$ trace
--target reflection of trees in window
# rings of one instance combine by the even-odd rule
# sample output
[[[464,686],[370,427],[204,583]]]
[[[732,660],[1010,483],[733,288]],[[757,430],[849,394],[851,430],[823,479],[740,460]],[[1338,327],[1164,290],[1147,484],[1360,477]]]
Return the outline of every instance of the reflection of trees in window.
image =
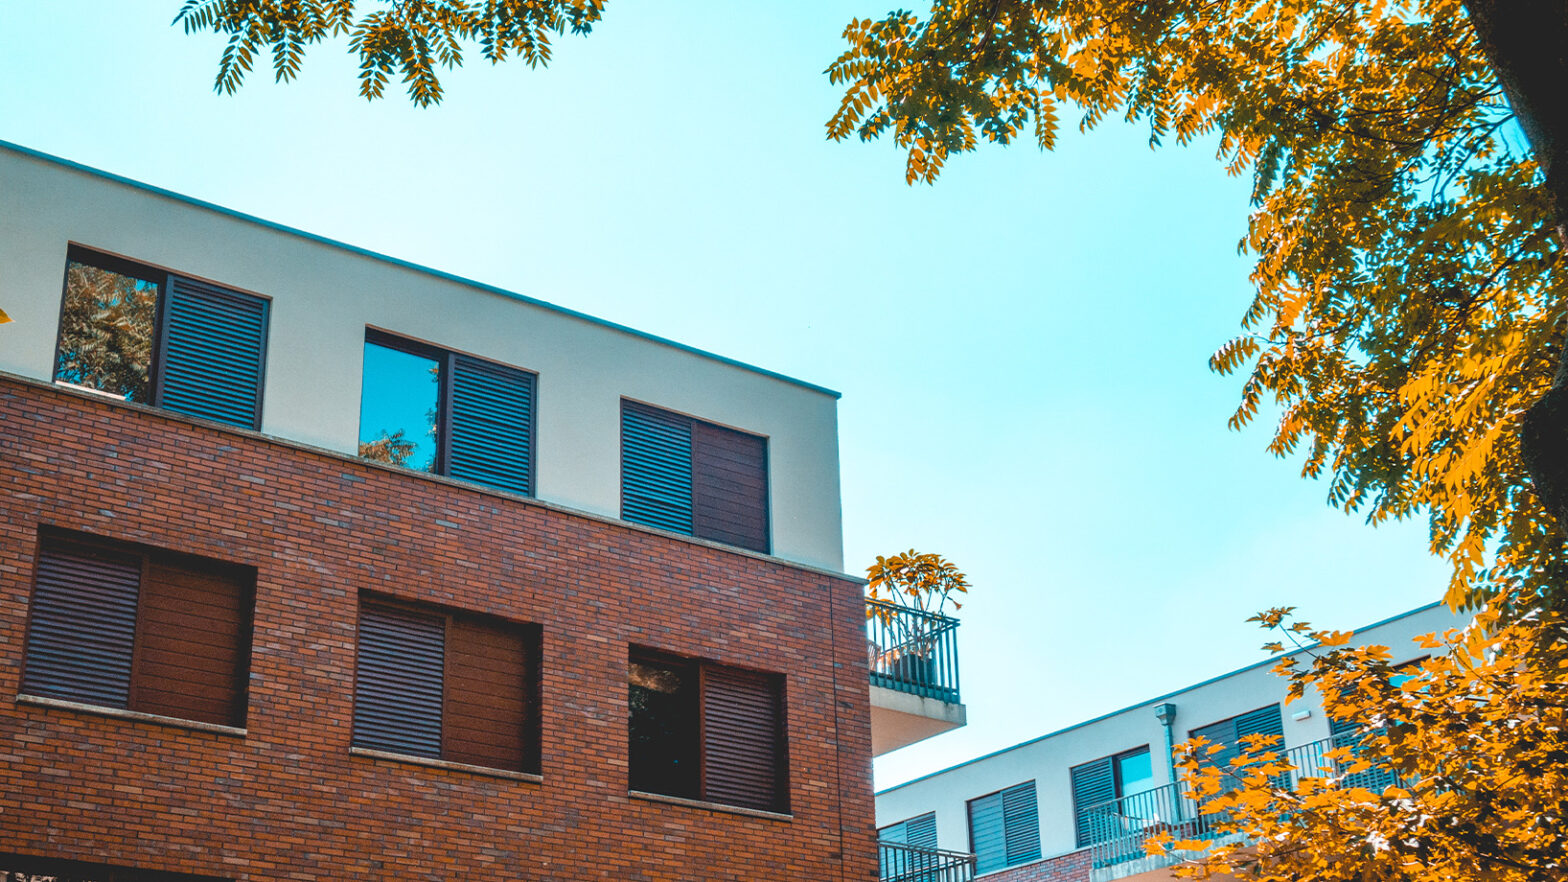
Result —
[[[405,432],[402,428],[392,432],[383,429],[376,438],[369,441],[360,441],[358,447],[358,455],[363,458],[382,463],[398,466],[407,466],[407,461],[414,452],[416,445],[404,437]]]
[[[158,284],[99,267],[71,261],[67,268],[56,376],[57,380],[98,389],[140,403],[152,403],[150,369],[159,291]]]
[[[370,460],[430,472],[438,472],[441,371],[442,353],[409,343],[377,337],[366,342],[359,455]],[[428,377],[428,385],[420,381],[421,376]]]

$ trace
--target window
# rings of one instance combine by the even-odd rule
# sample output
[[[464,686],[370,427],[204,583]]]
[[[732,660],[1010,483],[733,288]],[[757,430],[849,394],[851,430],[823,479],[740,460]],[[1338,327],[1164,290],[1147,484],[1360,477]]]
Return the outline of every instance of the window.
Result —
[[[243,726],[255,575],[250,568],[82,537],[51,534],[41,537],[29,622],[22,692],[32,695],[230,726]]]
[[[352,742],[355,747],[521,772],[539,772],[539,629],[495,618],[361,597]]]
[[[918,849],[936,850],[937,846],[936,820],[934,811],[878,829],[879,861],[879,879],[883,882],[933,882],[940,877],[940,870],[930,855],[922,853]]]
[[[259,429],[268,318],[267,300],[74,246],[68,250],[55,380],[130,400],[244,428]]]
[[[983,873],[1039,859],[1040,855],[1039,819],[1034,780],[969,801],[967,805],[971,848],[977,859],[976,873]]]
[[[1341,783],[1344,787],[1360,787],[1376,793],[1399,783],[1399,776],[1391,768],[1378,764],[1371,768],[1360,772],[1344,774]],[[1359,722],[1330,717],[1331,748],[1349,748],[1357,754],[1363,754],[1361,743],[1364,727]],[[1421,666],[1428,656],[1422,656],[1396,666],[1395,670],[1401,671],[1388,677],[1390,685],[1398,689],[1408,682],[1421,676]],[[1368,755],[1366,759],[1375,763],[1379,763],[1379,758]],[[1397,726],[1399,722],[1389,722],[1384,725]]]
[[[629,790],[693,799],[776,812],[787,812],[787,760],[784,736],[783,680],[780,676],[634,649],[629,661]]]
[[[622,516],[626,520],[762,552],[769,552],[767,439],[630,401],[622,401]]]
[[[358,453],[368,459],[474,482],[527,495],[533,495],[536,376],[532,373],[371,331],[366,337]]]
[[[1206,761],[1223,768],[1229,768],[1232,759],[1240,754],[1242,747],[1241,739],[1248,735],[1268,735],[1275,736],[1271,750],[1283,752],[1283,728],[1280,707],[1276,704],[1245,713],[1210,725],[1190,730],[1189,738],[1203,737],[1211,744],[1223,745],[1223,749],[1209,756]]]
[[[1125,817],[1156,819],[1162,806],[1146,803],[1132,798],[1155,789],[1151,752],[1147,746],[1070,768],[1076,830],[1076,846],[1081,847],[1108,840],[1126,832],[1119,821],[1108,814],[1087,812],[1091,808],[1117,800],[1127,800],[1118,806],[1116,814]]]

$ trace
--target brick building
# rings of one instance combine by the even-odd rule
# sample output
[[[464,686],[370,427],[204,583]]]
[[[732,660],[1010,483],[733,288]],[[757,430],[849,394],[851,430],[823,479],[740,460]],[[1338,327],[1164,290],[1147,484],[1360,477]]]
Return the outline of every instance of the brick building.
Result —
[[[605,322],[0,143],[0,303],[15,322],[0,327],[0,689],[0,872],[78,880],[410,878],[872,880],[877,874],[870,775],[874,723],[879,752],[963,723],[955,686],[871,676],[861,581],[843,574],[834,392]]]

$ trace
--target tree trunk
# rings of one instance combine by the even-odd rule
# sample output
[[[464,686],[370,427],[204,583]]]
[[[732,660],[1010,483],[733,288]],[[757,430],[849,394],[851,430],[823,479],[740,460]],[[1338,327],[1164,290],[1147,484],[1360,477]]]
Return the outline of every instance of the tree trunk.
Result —
[[[1554,202],[1557,231],[1564,253],[1568,255],[1568,0],[1463,0],[1486,54],[1545,175],[1546,187]],[[1520,448],[1536,494],[1556,518],[1560,532],[1568,534],[1568,348],[1559,329],[1558,367],[1553,386],[1524,416]]]

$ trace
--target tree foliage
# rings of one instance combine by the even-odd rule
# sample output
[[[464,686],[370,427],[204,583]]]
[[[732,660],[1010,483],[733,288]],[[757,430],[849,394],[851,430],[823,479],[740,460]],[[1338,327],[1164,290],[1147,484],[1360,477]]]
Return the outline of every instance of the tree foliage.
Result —
[[[1561,877],[1568,866],[1568,653],[1568,621],[1558,614],[1538,611],[1506,621],[1495,611],[1485,612],[1468,629],[1423,638],[1433,653],[1415,672],[1391,666],[1387,647],[1349,647],[1347,633],[1313,631],[1303,623],[1287,623],[1288,608],[1259,615],[1265,626],[1321,640],[1317,649],[1284,657],[1276,670],[1289,679],[1292,699],[1315,687],[1331,717],[1361,724],[1354,741],[1320,756],[1292,756],[1264,735],[1225,768],[1204,761],[1209,749],[1198,741],[1181,746],[1181,766],[1220,843],[1180,874],[1201,877],[1223,872],[1263,882],[1351,882],[1483,880],[1522,882]],[[1200,851],[1211,843],[1161,835],[1150,850]]]
[[[349,51],[360,57],[360,95],[371,100],[382,97],[392,75],[401,75],[412,101],[421,107],[438,103],[443,93],[438,70],[460,67],[467,44],[477,43],[481,56],[494,65],[516,54],[531,67],[546,66],[551,58],[551,36],[568,32],[586,36],[601,17],[605,0],[403,0],[359,3],[354,0],[185,0],[174,19],[188,33],[211,32],[228,37],[221,57],[214,90],[234,94],[263,52],[270,50],[275,81],[286,82],[298,76],[307,46],[346,35]]]
[[[1215,371],[1246,374],[1234,428],[1278,410],[1271,452],[1301,455],[1305,475],[1326,477],[1332,503],[1376,521],[1426,514],[1433,548],[1453,564],[1447,599],[1456,604],[1502,595],[1524,602],[1563,583],[1564,530],[1532,492],[1517,440],[1523,415],[1551,386],[1568,314],[1568,288],[1552,198],[1459,0],[1176,0],[1140,4],[1122,0],[939,0],[926,18],[907,12],[852,22],[843,33],[850,47],[827,70],[847,91],[827,130],[832,139],[890,137],[907,151],[906,179],[933,182],[952,154],[1026,137],[1047,150],[1057,139],[1060,113],[1076,107],[1087,130],[1116,115],[1149,125],[1152,145],[1217,140],[1219,158],[1232,174],[1252,173],[1253,207],[1242,249],[1254,255],[1255,298],[1243,317],[1243,332],[1210,359]]]

